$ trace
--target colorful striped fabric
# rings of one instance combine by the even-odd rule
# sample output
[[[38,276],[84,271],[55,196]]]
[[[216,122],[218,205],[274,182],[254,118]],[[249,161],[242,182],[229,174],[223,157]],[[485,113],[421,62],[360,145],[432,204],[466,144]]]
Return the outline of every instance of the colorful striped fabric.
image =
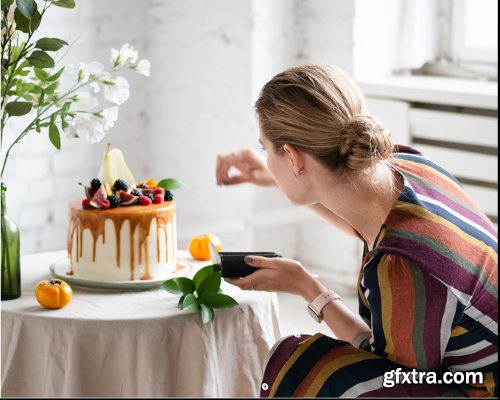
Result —
[[[491,222],[466,193],[456,179],[419,152],[409,147],[396,146],[392,156],[393,164],[404,178],[404,189],[381,229],[373,249],[365,253],[358,281],[359,314],[371,329],[371,334],[362,334],[351,344],[322,335],[285,338],[276,344],[266,360],[261,397],[428,397],[453,396],[486,397],[497,396],[498,350],[498,236]],[[383,373],[399,368],[407,371],[466,372],[483,372],[484,384],[400,384],[389,388],[383,386]]]

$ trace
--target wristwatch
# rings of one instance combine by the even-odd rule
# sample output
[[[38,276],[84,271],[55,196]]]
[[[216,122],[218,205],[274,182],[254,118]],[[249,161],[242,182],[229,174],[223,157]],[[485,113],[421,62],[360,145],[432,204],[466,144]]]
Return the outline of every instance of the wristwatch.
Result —
[[[319,295],[318,297],[314,299],[312,303],[308,304],[308,312],[311,316],[317,323],[321,323],[323,319],[322,313],[322,309],[330,302],[337,299],[341,301],[341,297],[338,294],[331,290],[327,290]]]

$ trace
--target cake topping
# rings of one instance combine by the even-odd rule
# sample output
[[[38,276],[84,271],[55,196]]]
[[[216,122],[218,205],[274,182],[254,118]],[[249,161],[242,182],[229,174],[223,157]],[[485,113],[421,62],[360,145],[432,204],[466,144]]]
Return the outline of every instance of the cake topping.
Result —
[[[121,179],[117,179],[114,184],[113,186],[116,191],[123,191],[127,192],[129,189],[128,183]]]
[[[102,209],[106,209],[110,208],[110,202],[107,200],[102,200],[100,207]]]
[[[162,203],[163,201],[163,197],[160,193],[159,195],[155,195],[154,198],[154,203]]]
[[[167,201],[172,201],[174,197],[172,191],[168,189],[166,189],[165,192],[164,200]]]
[[[98,190],[100,188],[102,184],[100,180],[96,178],[94,178],[91,182],[91,188],[95,190]]]
[[[90,205],[90,200],[88,199],[84,199],[82,202],[82,207],[84,208],[88,208]]]
[[[104,186],[101,186],[96,192],[90,201],[90,205],[95,208],[100,208],[101,202],[106,199],[107,196],[105,191]]]
[[[135,183],[134,179],[126,165],[123,155],[119,149],[111,149],[108,143],[108,148],[105,154],[103,163],[98,177],[91,180],[90,187],[81,184],[85,189],[85,193],[89,202],[85,208],[89,205],[97,209],[102,209],[115,208],[121,206],[129,206],[137,204],[146,205],[156,204],[173,200],[172,190],[180,188],[183,184],[171,178],[158,182],[153,179],[146,180]],[[101,205],[103,200],[107,200],[108,204]],[[143,197],[147,199],[139,201]]]
[[[150,205],[152,204],[152,200],[147,196],[143,196],[139,198],[139,204],[144,205]]]
[[[120,196],[118,196],[117,194],[113,194],[107,197],[107,199],[110,204],[110,208],[115,208],[120,206],[121,200]]]

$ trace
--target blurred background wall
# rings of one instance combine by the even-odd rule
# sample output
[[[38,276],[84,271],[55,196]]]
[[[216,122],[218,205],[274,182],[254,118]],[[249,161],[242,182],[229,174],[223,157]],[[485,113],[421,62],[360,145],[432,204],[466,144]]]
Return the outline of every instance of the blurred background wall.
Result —
[[[245,250],[274,251],[299,260],[328,280],[353,290],[361,259],[361,243],[338,232],[307,210],[295,207],[277,190],[243,185],[235,187],[217,187],[215,181],[216,155],[251,146],[259,151],[257,126],[252,107],[261,87],[274,75],[291,66],[304,62],[335,64],[353,75],[368,94],[368,106],[392,131],[396,142],[411,143],[410,113],[416,100],[383,90],[393,83],[376,85],[395,72],[406,75],[429,60],[436,61],[448,42],[435,38],[439,29],[443,38],[448,32],[443,15],[453,0],[420,1],[398,0],[237,0],[77,0],[75,10],[51,7],[37,35],[41,37],[58,37],[75,43],[61,65],[98,61],[110,68],[110,50],[128,43],[151,62],[151,77],[146,77],[131,70],[121,73],[130,83],[130,98],[120,108],[118,121],[99,144],[89,145],[83,140],[63,138],[61,151],[56,150],[48,140],[46,131],[30,133],[11,153],[4,177],[8,187],[7,202],[9,215],[21,227],[21,254],[61,249],[66,247],[67,204],[71,198],[84,195],[78,181],[88,184],[98,173],[107,144],[122,150],[128,165],[136,180],[175,178],[187,185],[174,193],[177,204],[179,248],[186,249],[190,238],[196,233],[213,233],[220,236],[225,251]],[[483,79],[475,93],[485,101],[483,107],[494,113],[497,108],[494,85]],[[25,119],[13,119],[7,128],[3,151],[23,126]],[[114,105],[100,97],[101,108]],[[490,130],[495,114],[487,114]],[[498,189],[492,186],[490,195],[494,197]],[[75,77],[66,75],[68,83]],[[486,179],[491,183],[497,178]]]

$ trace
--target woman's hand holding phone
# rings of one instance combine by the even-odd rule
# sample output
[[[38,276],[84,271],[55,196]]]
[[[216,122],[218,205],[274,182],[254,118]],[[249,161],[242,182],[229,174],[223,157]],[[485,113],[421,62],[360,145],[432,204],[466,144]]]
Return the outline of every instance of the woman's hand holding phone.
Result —
[[[249,265],[260,269],[243,278],[224,278],[227,282],[239,287],[244,290],[253,290],[275,292],[283,292],[302,296],[308,303],[313,300],[320,294],[327,290],[319,281],[310,274],[300,262],[291,259],[283,258],[270,258],[254,256],[247,256],[244,261]]]

